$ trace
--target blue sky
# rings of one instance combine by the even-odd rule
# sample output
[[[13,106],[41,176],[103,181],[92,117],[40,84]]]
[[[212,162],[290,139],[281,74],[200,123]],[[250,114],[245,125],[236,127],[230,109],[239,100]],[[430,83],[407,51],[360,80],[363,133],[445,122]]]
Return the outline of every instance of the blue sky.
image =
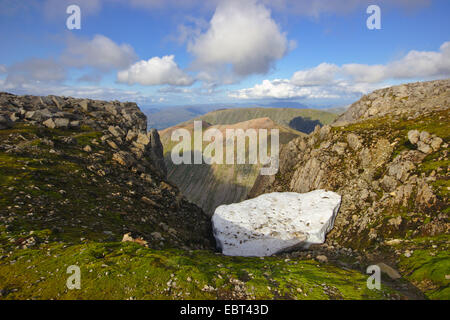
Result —
[[[28,0],[22,1],[0,0],[0,90],[19,94],[56,95],[136,101],[143,106],[243,103],[297,102],[315,106],[344,105],[375,89],[399,83],[450,77],[450,2],[446,0],[351,0],[347,1],[327,0],[211,0],[207,1],[189,0],[77,0]],[[68,30],[66,7],[72,4],[79,5],[81,12],[81,30]],[[369,30],[365,24],[369,16],[365,11],[369,5],[378,5],[381,10],[381,30]]]

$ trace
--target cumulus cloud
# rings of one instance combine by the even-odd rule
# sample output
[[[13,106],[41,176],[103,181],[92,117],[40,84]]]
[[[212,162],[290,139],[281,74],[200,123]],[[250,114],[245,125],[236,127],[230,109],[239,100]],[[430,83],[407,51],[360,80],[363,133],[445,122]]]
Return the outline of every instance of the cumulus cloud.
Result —
[[[450,42],[445,42],[440,48],[440,52],[424,51],[411,51],[401,60],[392,62],[388,66],[386,73],[396,79],[421,77],[450,76]]]
[[[387,76],[387,70],[386,66],[382,65],[376,65],[354,64],[347,64],[342,66],[339,70],[344,74],[352,78],[356,82],[360,82],[373,83],[383,81]]]
[[[72,36],[68,38],[66,50],[63,53],[60,60],[65,64],[72,67],[91,67],[103,71],[109,71],[113,69],[124,69],[138,59],[133,48],[127,44],[117,44],[106,36],[100,35],[96,35],[90,40],[81,39]]]
[[[291,80],[292,84],[299,86],[310,86],[327,84],[333,82],[335,75],[339,70],[339,68],[337,65],[326,63],[322,63],[316,67],[311,69],[299,71],[295,72]]]
[[[195,56],[194,68],[207,72],[211,70],[217,70],[229,66],[234,74],[240,76],[246,76],[252,74],[262,74],[267,73],[275,61],[282,58],[287,52],[289,44],[285,34],[271,17],[271,12],[263,5],[254,0],[230,0],[220,2],[210,22],[209,29],[197,37],[188,44],[188,51]]]
[[[386,86],[386,81],[418,79],[426,80],[440,78],[450,77],[450,42],[446,42],[441,46],[439,51],[411,51],[402,58],[383,65],[347,64],[340,66],[333,64],[323,63],[311,69],[297,71],[290,79],[265,80],[251,88],[242,89],[230,93],[229,96],[240,99],[249,99],[270,98],[281,99],[304,98],[319,98],[352,97],[361,95]]]
[[[188,86],[194,83],[194,79],[180,69],[174,60],[174,55],[169,55],[171,56],[153,57],[147,61],[143,60],[136,63],[126,70],[118,72],[117,78],[118,82],[125,83],[132,85],[137,83],[143,85],[149,86],[154,85],[162,85],[167,84],[177,86]]]

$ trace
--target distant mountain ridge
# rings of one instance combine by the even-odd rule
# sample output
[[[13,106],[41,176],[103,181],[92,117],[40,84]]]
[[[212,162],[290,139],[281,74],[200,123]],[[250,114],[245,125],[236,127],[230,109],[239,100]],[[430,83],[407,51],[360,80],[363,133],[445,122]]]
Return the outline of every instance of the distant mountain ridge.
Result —
[[[224,109],[210,112],[194,119],[195,120],[201,120],[214,125],[220,125],[218,124],[228,125],[260,118],[269,118],[280,125],[289,128],[305,133],[308,133],[313,131],[316,125],[320,125],[320,126],[332,123],[337,117],[337,115],[329,112],[311,109],[279,108],[234,108],[230,109]]]
[[[276,110],[292,110],[293,115],[297,113],[293,110],[303,110],[297,115],[304,117],[311,117],[312,120],[319,120],[325,124],[330,121],[330,114],[338,115],[344,112],[346,108],[316,109],[311,109],[298,103],[278,102],[267,106],[253,105],[238,106],[217,104],[213,105],[184,106],[172,107],[165,107],[160,109],[154,108],[143,108],[143,112],[148,116],[148,127],[162,130],[193,119],[199,118],[207,114],[225,110],[239,110],[234,112],[242,113],[245,110],[267,110],[258,114],[251,116],[247,116],[244,120],[238,119],[225,123],[225,124],[264,117],[269,117],[276,121]],[[279,123],[287,126],[289,123]],[[219,124],[215,122],[213,124]]]

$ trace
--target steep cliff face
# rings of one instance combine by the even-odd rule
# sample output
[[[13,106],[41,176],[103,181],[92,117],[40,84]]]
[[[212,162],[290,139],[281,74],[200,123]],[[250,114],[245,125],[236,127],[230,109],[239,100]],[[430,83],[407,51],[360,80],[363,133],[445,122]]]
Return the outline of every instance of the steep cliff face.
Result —
[[[448,157],[450,133],[450,80],[444,80],[406,85],[380,90],[364,97],[354,105],[331,126],[318,128],[306,138],[295,139],[285,146],[281,152],[280,171],[276,177],[258,177],[249,197],[269,192],[280,191],[308,192],[317,189],[325,189],[336,192],[342,196],[342,204],[333,230],[327,240],[328,245],[343,246],[373,254],[383,253],[385,257],[391,255],[401,270],[409,275],[417,286],[433,295],[449,297],[448,283],[444,274],[450,260],[449,250],[449,161]],[[440,276],[430,276],[434,272]]]
[[[17,235],[46,230],[44,239],[36,240],[30,242],[63,239],[78,243],[82,239],[101,241],[121,240],[124,234],[131,233],[131,237],[141,237],[149,246],[155,248],[168,247],[212,248],[209,220],[201,209],[185,200],[176,188],[165,180],[166,172],[163,157],[163,148],[156,130],[147,131],[146,118],[135,103],[110,102],[57,97],[17,96],[5,93],[0,93],[0,178],[1,192],[0,221],[9,230]],[[25,245],[30,237],[26,236],[17,246]]]

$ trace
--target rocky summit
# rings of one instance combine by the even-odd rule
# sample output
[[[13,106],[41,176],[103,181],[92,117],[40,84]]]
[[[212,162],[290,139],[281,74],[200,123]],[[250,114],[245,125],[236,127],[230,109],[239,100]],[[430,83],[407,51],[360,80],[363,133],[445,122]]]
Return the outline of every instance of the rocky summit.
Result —
[[[168,246],[198,248],[210,247],[210,221],[201,209],[185,200],[176,187],[165,181],[166,169],[164,164],[162,147],[157,130],[147,131],[146,117],[134,103],[109,102],[51,96],[45,97],[23,96],[1,93],[0,98],[0,172],[1,194],[0,221],[9,230],[27,233],[38,230],[48,230],[42,236],[30,235],[14,238],[14,243],[19,247],[27,247],[47,241],[64,239],[77,243],[87,240],[106,241],[119,240],[129,233],[136,238],[143,237],[150,247],[159,248]]]
[[[212,219],[214,232],[217,243],[225,255],[240,256],[269,256],[284,251],[302,248],[307,248],[312,244],[322,244],[325,240],[325,235],[331,230],[339,208],[341,197],[335,193],[322,190],[316,190],[307,194],[289,193],[275,193],[265,194],[253,199],[230,205],[223,205],[217,208]]]

